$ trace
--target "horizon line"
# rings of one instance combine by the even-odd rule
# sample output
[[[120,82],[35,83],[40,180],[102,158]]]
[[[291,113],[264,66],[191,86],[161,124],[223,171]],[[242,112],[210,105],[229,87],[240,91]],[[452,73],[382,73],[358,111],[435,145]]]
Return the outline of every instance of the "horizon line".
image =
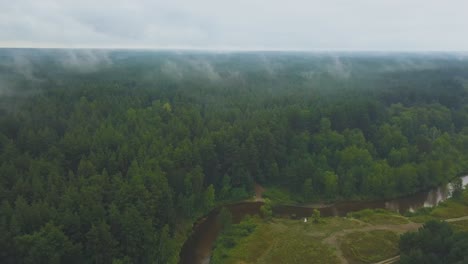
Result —
[[[173,51],[180,52],[184,51],[211,52],[266,52],[293,52],[316,53],[328,53],[332,52],[355,53],[433,53],[464,53],[468,54],[468,50],[428,50],[394,49],[348,49],[344,48],[328,49],[306,49],[284,48],[242,48],[222,47],[218,48],[202,47],[204,48],[196,47],[106,47],[92,46],[88,47],[84,46],[80,47],[50,46],[51,47],[41,46],[37,47],[31,46],[0,46],[0,49],[27,49],[50,50],[99,50],[120,51],[124,50],[133,51]]]

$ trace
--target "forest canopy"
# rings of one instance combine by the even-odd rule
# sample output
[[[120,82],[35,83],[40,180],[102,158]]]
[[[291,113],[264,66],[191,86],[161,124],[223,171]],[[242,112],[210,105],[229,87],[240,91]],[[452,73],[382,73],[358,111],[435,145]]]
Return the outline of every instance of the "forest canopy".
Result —
[[[404,264],[429,263],[427,264],[446,263],[465,263],[468,259],[466,253],[468,249],[468,232],[454,232],[448,223],[431,220],[416,232],[403,234],[401,237],[400,243],[401,257],[400,262]]]
[[[229,53],[69,50],[28,50],[2,49],[0,56],[0,263],[177,263],[181,245],[192,222],[221,202],[239,200],[253,195],[254,183],[279,187],[298,196],[301,201],[352,199],[374,199],[405,195],[445,183],[468,170],[468,113],[467,100],[468,60],[458,59],[455,54],[295,53],[262,52]]]

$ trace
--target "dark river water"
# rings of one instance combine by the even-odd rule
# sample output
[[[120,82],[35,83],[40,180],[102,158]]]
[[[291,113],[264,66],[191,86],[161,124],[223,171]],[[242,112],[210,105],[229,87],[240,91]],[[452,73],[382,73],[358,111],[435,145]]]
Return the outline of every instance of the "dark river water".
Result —
[[[388,209],[402,213],[415,210],[424,207],[431,207],[447,199],[451,196],[451,183],[431,190],[400,198],[376,201],[341,202],[320,208],[318,208],[322,216],[346,216],[347,213],[366,209]],[[217,216],[221,208],[216,208],[210,212],[207,216],[199,220],[194,226],[192,234],[185,243],[180,254],[180,264],[194,264],[209,263],[213,245],[220,231],[220,225],[217,220]],[[224,206],[229,209],[233,217],[233,222],[237,223],[247,215],[258,215],[263,202],[242,202]],[[311,216],[314,208],[301,206],[285,205],[278,205],[273,208],[274,215],[278,217],[294,217],[299,218]],[[464,187],[468,183],[468,176],[462,177]]]

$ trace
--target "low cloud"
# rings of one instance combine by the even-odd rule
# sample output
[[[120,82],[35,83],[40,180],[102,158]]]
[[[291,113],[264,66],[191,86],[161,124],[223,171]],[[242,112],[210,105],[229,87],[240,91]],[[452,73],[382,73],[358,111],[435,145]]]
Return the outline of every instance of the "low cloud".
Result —
[[[112,60],[109,56],[109,51],[103,50],[65,50],[63,56],[56,57],[61,65],[66,68],[73,71],[84,72],[94,72],[98,70],[103,67],[108,66],[112,64]]]
[[[340,57],[336,55],[332,55],[331,59],[331,63],[327,66],[327,70],[331,75],[342,78],[349,78],[351,74],[351,69],[344,63]]]

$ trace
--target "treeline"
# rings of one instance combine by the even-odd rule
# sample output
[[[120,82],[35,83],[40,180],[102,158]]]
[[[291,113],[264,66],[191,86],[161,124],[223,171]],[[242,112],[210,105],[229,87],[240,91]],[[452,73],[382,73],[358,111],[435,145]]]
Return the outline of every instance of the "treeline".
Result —
[[[0,120],[0,263],[175,263],[182,243],[192,222],[219,202],[242,199],[252,195],[254,183],[283,187],[297,194],[305,201],[321,199],[370,199],[402,195],[440,184],[468,170],[468,109],[465,105],[467,99],[463,71],[421,70],[406,72],[377,72],[373,67],[378,60],[347,57],[344,63],[350,67],[349,74],[337,76],[326,67],[322,72],[317,59],[288,54],[268,55],[274,75],[251,54],[217,56],[198,54],[187,55],[198,69],[161,68],[166,57],[117,54],[110,59],[124,58],[93,73],[57,69],[50,60],[36,61],[40,90],[26,95],[13,93],[0,98],[1,111]],[[467,66],[457,61],[452,67],[463,69]],[[180,67],[185,66],[180,56],[174,56]],[[316,71],[309,74],[299,74],[303,69]]]

